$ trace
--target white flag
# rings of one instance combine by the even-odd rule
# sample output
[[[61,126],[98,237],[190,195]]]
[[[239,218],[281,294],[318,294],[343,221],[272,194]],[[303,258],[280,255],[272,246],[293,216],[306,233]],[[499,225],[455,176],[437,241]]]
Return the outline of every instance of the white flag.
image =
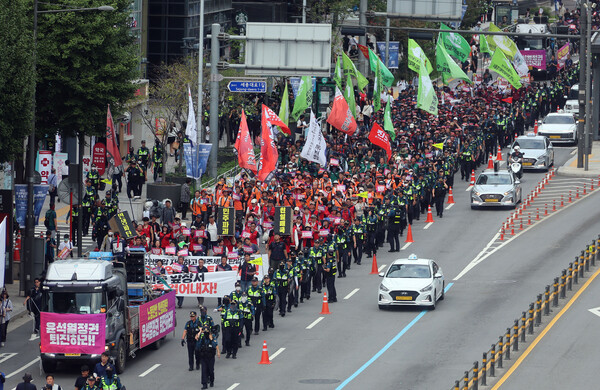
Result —
[[[309,161],[318,163],[322,166],[326,166],[326,143],[320,127],[313,112],[311,109],[310,124],[305,144],[301,152],[301,157]]]
[[[529,74],[529,70],[524,57],[520,51],[516,51],[514,58],[512,59],[512,63],[519,76],[525,76]]]
[[[195,116],[193,103],[191,93],[189,86],[188,87],[188,97],[189,101],[188,116],[186,129],[185,133],[187,137],[191,142],[192,146],[197,140],[197,126]]]
[[[5,274],[6,254],[6,240],[7,218],[3,218],[5,219],[0,223],[0,287],[4,287]]]

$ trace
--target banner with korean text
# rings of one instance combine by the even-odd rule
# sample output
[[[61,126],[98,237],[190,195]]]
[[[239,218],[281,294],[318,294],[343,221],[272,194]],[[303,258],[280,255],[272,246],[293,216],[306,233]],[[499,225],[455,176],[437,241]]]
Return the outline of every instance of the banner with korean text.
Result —
[[[175,292],[171,291],[158,298],[144,304],[139,307],[140,343],[140,347],[142,348],[162,338],[175,329]]]
[[[160,275],[162,281],[154,280],[152,286],[153,290],[168,290],[169,286],[177,296],[184,296],[221,297],[232,292],[235,288],[235,283],[237,280],[237,271],[223,271],[221,272],[195,273],[184,273],[165,275]],[[168,283],[168,287],[163,283]]]
[[[151,269],[153,271],[160,259],[167,274],[180,273],[180,268],[177,262],[177,256],[167,255],[161,255],[147,254],[145,258],[146,274],[147,279],[151,277]],[[184,256],[183,265],[188,267],[189,273],[198,273],[198,268],[199,260],[202,260],[209,273],[215,272],[217,267],[221,262],[221,256]],[[252,260],[262,259],[262,266],[258,267],[259,277],[263,277],[269,266],[268,254],[255,254],[250,256]],[[227,255],[227,262],[232,268],[232,270],[237,272],[244,259],[238,256],[237,252],[229,252]]]
[[[106,314],[64,314],[41,312],[41,323],[40,351],[44,353],[92,354],[101,354],[105,349],[105,338]]]

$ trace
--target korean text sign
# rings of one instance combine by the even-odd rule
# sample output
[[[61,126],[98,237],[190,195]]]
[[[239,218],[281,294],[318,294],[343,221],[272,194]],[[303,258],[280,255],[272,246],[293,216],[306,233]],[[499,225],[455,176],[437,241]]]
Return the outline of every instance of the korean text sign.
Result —
[[[219,207],[218,212],[218,222],[217,226],[218,234],[222,236],[233,236],[235,233],[235,208]]]
[[[170,292],[158,298],[144,304],[139,307],[140,328],[140,347],[142,348],[160,339],[175,329],[175,292]]]
[[[292,212],[291,207],[275,207],[274,228],[274,232],[283,235],[291,235],[292,216]]]
[[[105,314],[64,314],[41,312],[41,340],[40,349],[42,353],[62,353],[85,354],[99,354],[105,351],[105,333],[106,319]]]
[[[161,275],[161,277],[169,286],[177,296],[184,296],[221,297],[229,293],[234,290],[237,277],[237,272],[233,271],[219,271],[221,272],[197,273],[186,273],[166,275]],[[154,282],[152,286],[153,290],[158,290],[169,289],[161,282]]]

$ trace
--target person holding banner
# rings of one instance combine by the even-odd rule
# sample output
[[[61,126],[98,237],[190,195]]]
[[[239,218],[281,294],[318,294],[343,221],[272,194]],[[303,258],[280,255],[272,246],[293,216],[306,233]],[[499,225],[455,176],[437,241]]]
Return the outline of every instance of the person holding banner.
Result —
[[[72,259],[73,257],[72,250],[74,245],[70,242],[69,238],[69,234],[65,234],[63,240],[59,245],[58,250],[58,258],[60,259],[64,259],[70,255]]]

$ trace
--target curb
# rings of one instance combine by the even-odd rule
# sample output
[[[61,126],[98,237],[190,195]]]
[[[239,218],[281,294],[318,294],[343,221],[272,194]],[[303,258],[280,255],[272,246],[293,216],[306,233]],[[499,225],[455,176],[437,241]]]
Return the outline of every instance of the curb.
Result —
[[[600,170],[596,169],[592,169],[587,171],[583,170],[583,168],[576,168],[570,167],[571,163],[577,159],[578,155],[576,154],[568,160],[565,164],[560,167],[556,169],[558,174],[562,176],[574,177],[587,178],[597,178],[600,174]]]
[[[19,319],[28,315],[28,313],[26,309],[24,309],[16,313],[11,316],[11,321]]]

